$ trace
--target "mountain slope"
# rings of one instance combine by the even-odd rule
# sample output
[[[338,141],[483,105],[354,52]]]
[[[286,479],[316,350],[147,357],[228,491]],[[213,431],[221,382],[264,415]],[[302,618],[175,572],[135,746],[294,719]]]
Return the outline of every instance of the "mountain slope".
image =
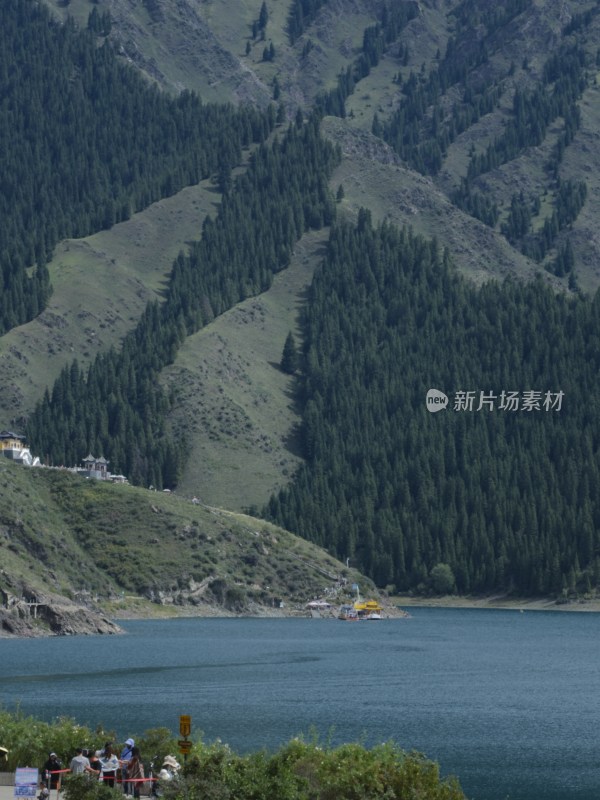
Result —
[[[294,120],[298,107],[307,111],[317,101],[337,115],[322,120],[321,132],[341,147],[343,158],[329,182],[333,194],[341,187],[338,214],[354,218],[360,207],[370,208],[374,219],[407,224],[449,249],[457,269],[481,283],[489,277],[514,276],[528,280],[539,272],[554,288],[596,290],[600,276],[595,221],[598,215],[600,144],[596,134],[600,98],[596,80],[599,21],[594,4],[514,1],[493,5],[477,2],[408,4],[419,13],[388,39],[383,2],[332,0],[324,4],[292,46],[287,35],[287,5],[267,3],[268,23],[253,36],[262,4],[248,1],[236,14],[226,0],[171,2],[163,0],[133,4],[101,1],[114,19],[110,39],[151,77],[172,90],[190,86],[213,98],[265,105],[272,96],[281,103],[285,118]],[[301,284],[291,292],[272,290],[189,338],[160,379],[174,394],[169,426],[186,436],[189,458],[180,483],[206,500],[240,508],[262,504],[273,489],[286,483],[298,459],[289,381],[276,371],[277,355],[289,330],[299,333],[297,311],[289,301],[301,291]],[[36,379],[23,403],[18,385],[3,402],[5,425],[13,425],[19,407],[27,413],[33,396],[57,368],[39,361]],[[127,310],[127,322],[108,326],[102,347],[117,343],[143,307],[141,298]],[[151,269],[151,293],[175,246],[180,231],[174,229],[156,270]],[[83,0],[73,0],[66,9],[51,5],[59,15],[74,14],[84,25],[91,6]],[[90,346],[72,335],[71,352],[89,359]],[[305,265],[307,278],[320,260],[318,247]],[[282,414],[276,425],[259,408]],[[22,381],[29,380],[21,358]],[[15,351],[29,357],[23,343]],[[252,336],[239,335],[251,326]],[[528,113],[541,107],[540,117]]]
[[[291,329],[300,341],[300,314],[316,263],[322,255],[328,232],[323,230],[305,234],[296,246],[288,268],[276,276],[268,292],[241,303],[186,340],[173,364],[163,372],[162,379],[175,395],[170,417],[171,425],[183,434],[191,450],[177,487],[182,491],[195,494],[225,508],[240,510],[257,505],[260,497],[265,497],[285,485],[299,464],[299,446],[296,429],[299,421],[294,379],[279,368],[285,337]]]
[[[412,75],[425,85],[430,76],[450,74],[450,87],[439,97],[442,129],[453,113],[462,113],[471,107],[461,95],[465,86],[476,98],[493,88],[498,97],[490,111],[461,126],[444,146],[441,168],[432,177],[436,188],[450,200],[465,177],[473,149],[479,152],[499,135],[510,120],[514,89],[532,91],[541,81],[549,54],[579,37],[587,54],[587,84],[577,102],[582,121],[573,141],[565,148],[560,170],[561,179],[587,180],[587,200],[569,235],[575,253],[577,280],[585,291],[597,287],[597,253],[592,221],[596,215],[596,176],[588,167],[600,157],[594,133],[599,98],[595,78],[595,54],[600,38],[600,24],[594,5],[582,1],[565,6],[551,2],[535,3],[512,0],[490,10],[476,2],[419,4],[417,16],[406,24],[345,99],[343,129],[370,132],[375,116],[384,128],[403,105]],[[247,2],[232,15],[229,0],[171,2],[154,0],[132,7],[110,0],[102,2],[114,21],[110,37],[134,63],[128,48],[138,54],[140,63],[154,62],[158,81],[170,89],[195,88],[206,98],[263,104],[276,94],[291,119],[297,107],[310,108],[319,93],[332,90],[343,71],[354,67],[363,47],[363,33],[381,22],[383,2],[352,0],[331,0],[323,4],[303,34],[291,46],[288,31],[289,6],[273,3],[268,9],[268,23],[255,37],[261,2]],[[552,122],[541,145],[525,148],[518,157],[475,180],[470,190],[495,202],[499,213],[494,228],[497,238],[504,239],[501,229],[509,211],[512,197],[522,191],[533,202],[540,199],[542,207],[534,228],[544,222],[544,212],[551,210],[556,189],[545,165],[564,129],[564,120],[559,116]],[[210,34],[245,77],[249,76],[265,89],[260,101],[251,91],[231,89],[239,78],[231,78],[231,64],[226,65],[207,44],[193,41],[198,27]],[[489,236],[468,222],[461,226],[460,239],[495,272],[496,257],[489,257]],[[540,268],[513,246],[499,243],[501,265],[521,275]],[[430,229],[437,224],[427,222],[428,201],[417,193],[412,202],[408,189],[411,222]],[[484,56],[465,60],[464,70],[454,69],[448,47],[484,48]],[[52,9],[64,17],[70,13],[84,25],[90,8],[86,0],[73,0],[67,9]],[[424,108],[421,136],[429,137],[428,128],[437,101]],[[377,181],[368,180],[359,188],[368,207],[372,190],[377,193]],[[273,42],[276,51],[273,61],[263,59],[263,47]],[[176,65],[186,80],[173,80],[166,74]],[[358,157],[368,160],[370,146],[353,148]],[[441,244],[455,244],[440,227]],[[408,190],[400,174],[396,183],[401,192]],[[561,234],[557,246],[564,245],[566,234]]]
[[[4,378],[0,385],[0,406],[2,410],[2,427],[20,426],[33,409],[47,386],[51,386],[61,369],[75,359],[85,366],[100,352],[119,344],[125,334],[135,326],[148,302],[162,298],[172,264],[179,251],[188,249],[188,243],[199,236],[203,220],[207,213],[214,213],[219,196],[208,180],[157,203],[108,230],[78,240],[66,240],[59,245],[48,267],[53,293],[45,310],[32,321],[13,329],[0,338],[0,365]]]
[[[555,294],[541,282],[489,282],[478,288],[460,277],[433,241],[385,223],[374,229],[364,209],[356,225],[335,224],[324,264],[315,275],[306,311],[301,436],[306,461],[287,489],[269,502],[268,517],[342,556],[353,557],[380,584],[421,591],[437,569],[445,569],[460,593],[513,590],[521,595],[585,593],[598,585],[600,447],[596,431],[600,329],[599,301]],[[436,388],[445,405],[431,405]]]
[[[182,613],[264,614],[272,612],[283,601],[286,611],[302,610],[306,601],[323,594],[325,586],[343,592],[344,581],[359,582],[366,593],[372,588],[371,582],[307,542],[265,522],[193,502],[188,498],[81,478],[63,470],[25,468],[0,459],[1,506],[0,511],[0,589],[16,611],[23,608],[20,602],[23,597],[53,607],[60,596],[83,607],[90,616],[101,609],[112,616],[159,613],[160,608]]]

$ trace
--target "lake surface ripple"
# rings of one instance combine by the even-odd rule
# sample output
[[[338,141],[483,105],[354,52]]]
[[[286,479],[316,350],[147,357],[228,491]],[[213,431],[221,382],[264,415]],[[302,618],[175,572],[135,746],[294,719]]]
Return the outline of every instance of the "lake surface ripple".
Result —
[[[471,800],[591,800],[600,796],[599,746],[600,614],[444,609],[411,609],[412,618],[364,623],[306,619],[182,619],[166,621],[125,621],[126,636],[0,640],[0,671],[2,705],[48,721],[64,714],[94,728],[99,723],[115,731],[119,739],[163,725],[177,734],[179,714],[191,714],[194,736],[201,732],[206,742],[219,738],[239,752],[276,748],[298,734],[310,737],[315,731],[323,742],[363,741],[367,745],[393,740],[406,750],[417,750],[440,763],[442,774],[456,774]]]

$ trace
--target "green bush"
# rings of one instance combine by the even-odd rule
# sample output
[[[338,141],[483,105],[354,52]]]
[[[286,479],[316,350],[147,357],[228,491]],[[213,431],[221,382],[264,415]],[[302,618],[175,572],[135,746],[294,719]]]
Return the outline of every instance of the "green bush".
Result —
[[[391,742],[369,749],[359,744],[347,744],[337,748],[322,747],[295,739],[272,756],[263,751],[245,756],[237,756],[225,745],[197,746],[192,759],[187,763],[181,780],[167,789],[166,800],[272,800],[384,800],[404,800],[409,797],[424,800],[466,800],[457,780],[452,777],[441,780],[438,765],[418,753],[406,753]]]
[[[317,745],[295,740],[282,749],[276,757],[282,759],[293,768],[295,774],[304,777],[307,783],[307,793],[296,796],[313,800],[373,800],[383,798],[387,800],[402,800],[411,796],[423,800],[465,800],[456,778],[440,779],[438,765],[418,753],[406,753],[393,743],[383,744],[370,749],[356,743],[343,745],[337,748],[321,748]]]
[[[228,587],[228,588],[225,594],[225,601],[224,603],[225,607],[232,611],[241,612],[247,607],[247,598],[245,590],[239,586]]]
[[[161,786],[164,800],[409,800],[466,800],[455,777],[440,778],[438,765],[416,752],[406,753],[393,743],[381,744],[371,749],[356,743],[335,747],[294,739],[273,754],[262,751],[242,756],[235,754],[226,744],[196,742],[178,778]],[[116,738],[99,729],[95,733],[63,717],[50,725],[19,714],[0,710],[0,744],[9,749],[9,770],[19,766],[42,766],[50,751],[55,751],[66,766],[78,746],[99,747],[107,740]],[[64,800],[114,800],[121,792],[85,775],[65,777]],[[145,762],[157,756],[159,765],[166,754],[177,755],[176,740],[167,728],[155,728],[136,738]]]
[[[64,778],[62,786],[62,792],[64,800],[123,800],[123,794],[119,785],[112,789],[106,782],[97,780],[90,774],[79,774],[77,775],[68,775]]]
[[[77,747],[90,747],[100,748],[105,742],[114,738],[114,733],[106,732],[100,727],[94,732],[83,726],[79,725],[70,718],[62,717],[51,723],[42,722],[30,716],[26,716],[19,710],[12,712],[0,708],[0,745],[8,749],[8,760],[5,769],[12,771],[18,767],[28,766],[41,768],[47,759],[50,752],[55,752],[66,767],[76,751]]]
[[[157,769],[162,765],[164,757],[168,754],[177,756],[177,741],[174,737],[172,732],[166,727],[160,727],[147,730],[141,737],[135,737],[136,745],[140,748],[141,756],[147,770],[151,760],[153,760]]]

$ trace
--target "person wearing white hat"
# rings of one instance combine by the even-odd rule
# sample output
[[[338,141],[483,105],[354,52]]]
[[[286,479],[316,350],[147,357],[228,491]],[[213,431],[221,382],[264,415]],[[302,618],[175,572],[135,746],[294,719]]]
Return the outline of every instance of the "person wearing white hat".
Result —
[[[180,765],[173,756],[167,755],[163,760],[163,764],[159,774],[159,780],[171,781],[174,778],[180,768]]]
[[[62,763],[55,752],[51,752],[42,769],[42,780],[48,789],[55,789],[58,787],[60,779],[60,772],[62,769]]]

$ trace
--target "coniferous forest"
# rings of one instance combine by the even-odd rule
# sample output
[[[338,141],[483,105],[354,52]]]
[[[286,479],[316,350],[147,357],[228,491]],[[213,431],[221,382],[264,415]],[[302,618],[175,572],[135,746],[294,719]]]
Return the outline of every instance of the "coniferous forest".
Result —
[[[493,281],[477,286],[460,276],[452,254],[435,240],[387,223],[375,226],[364,208],[355,224],[338,213],[329,181],[342,152],[319,132],[323,114],[344,116],[349,95],[389,51],[403,68],[411,56],[402,32],[420,13],[417,3],[384,3],[334,87],[316,93],[313,113],[279,111],[206,104],[189,91],[170,98],[118,60],[108,38],[111,17],[92,9],[87,30],[57,22],[33,0],[5,0],[0,9],[0,268],[0,333],[33,318],[44,308],[52,290],[46,265],[58,240],[104,229],[185,186],[211,176],[221,196],[218,213],[204,220],[196,242],[174,261],[162,301],[149,304],[132,333],[84,367],[74,359],[47,390],[28,419],[26,434],[32,450],[48,464],[78,464],[87,452],[101,453],[135,485],[176,488],[188,452],[183,432],[170,429],[171,394],[161,385],[161,371],[174,361],[184,340],[240,301],[269,289],[275,274],[288,267],[296,243],[306,231],[331,227],[327,252],[308,292],[297,339],[289,335],[281,367],[295,378],[303,464],[260,513],[365,571],[379,585],[420,592],[443,570],[449,587],[463,593],[499,590],[528,595],[583,593],[600,584],[600,490],[598,412],[600,353],[600,297],[555,290],[541,279]],[[467,0],[452,10],[453,31],[432,69],[397,73],[397,100],[382,121],[374,111],[371,133],[408,167],[434,179],[458,137],[504,102],[502,126],[462,160],[463,174],[448,196],[453,205],[499,232],[508,244],[558,277],[573,276],[576,258],[569,234],[588,197],[587,182],[561,176],[562,159],[581,128],[580,102],[594,65],[585,36],[596,15],[575,16],[564,30],[566,38],[524,88],[511,86],[514,64],[502,75],[486,66],[502,45],[502,33],[533,5],[527,0],[507,0],[498,7]],[[539,172],[544,195],[515,190],[502,213],[481,179],[544,142],[551,127],[554,138]],[[290,2],[286,33],[292,44],[302,38],[326,2]],[[448,407],[432,414],[425,401],[430,388],[447,394]],[[270,18],[264,2],[259,22],[263,32]],[[248,165],[232,177],[246,155]]]
[[[0,5],[0,219],[0,268],[2,272],[2,291],[0,297],[0,333],[33,318],[43,309],[51,290],[46,265],[58,240],[68,237],[80,237],[117,223],[152,203],[239,161],[241,148],[269,133],[265,115],[248,107],[238,110],[226,105],[203,105],[198,98],[186,91],[174,99],[147,84],[137,72],[118,61],[109,43],[100,44],[95,30],[78,30],[72,22],[60,26],[42,6],[29,0],[7,0]],[[31,278],[27,269],[35,266]]]
[[[217,219],[206,218],[201,238],[188,256],[180,255],[174,264],[164,304],[151,303],[134,331],[126,339],[121,350],[100,354],[86,372],[75,363],[65,368],[51,391],[47,391],[28,421],[28,438],[36,452],[42,453],[50,464],[74,464],[80,462],[82,450],[106,453],[115,471],[121,471],[137,484],[174,488],[185,452],[185,443],[171,436],[164,425],[170,402],[158,379],[161,369],[172,362],[184,338],[245,297],[268,289],[274,273],[286,267],[294,244],[306,230],[332,223],[335,205],[326,181],[340,154],[318,134],[318,116],[303,124],[301,118],[270,146],[263,145],[253,156],[249,168],[224,195]]]
[[[488,283],[479,289],[459,276],[438,244],[387,224],[373,229],[368,211],[361,211],[357,227],[338,223],[332,231],[327,256],[313,283],[306,310],[304,358],[302,439],[306,461],[291,486],[272,499],[266,512],[271,519],[325,547],[341,559],[351,558],[380,585],[393,584],[400,590],[426,589],[431,570],[441,563],[450,566],[460,594],[500,589],[526,595],[558,594],[595,587],[600,577],[600,439],[597,425],[600,391],[600,296],[590,299],[557,295],[543,283]],[[433,387],[448,395],[449,407],[433,415],[426,408],[426,393]]]

